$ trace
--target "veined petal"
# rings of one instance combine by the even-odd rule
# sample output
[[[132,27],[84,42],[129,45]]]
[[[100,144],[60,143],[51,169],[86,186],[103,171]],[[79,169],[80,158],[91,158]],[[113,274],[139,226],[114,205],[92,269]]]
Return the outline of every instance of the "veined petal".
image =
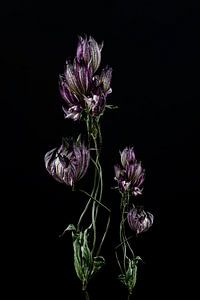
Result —
[[[66,184],[71,186],[83,177],[86,173],[89,165],[90,157],[90,152],[83,143],[78,142],[74,142],[70,140],[68,142],[63,138],[63,143],[59,148],[55,148],[48,152],[45,156],[45,165],[48,172],[58,181]]]
[[[127,215],[128,225],[129,223],[130,228],[138,234],[146,231],[152,226],[154,218],[152,214],[143,210],[136,208],[132,208]]]

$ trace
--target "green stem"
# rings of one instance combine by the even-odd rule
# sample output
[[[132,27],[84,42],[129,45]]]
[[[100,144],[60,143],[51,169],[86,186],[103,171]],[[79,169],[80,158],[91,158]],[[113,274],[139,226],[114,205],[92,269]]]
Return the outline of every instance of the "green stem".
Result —
[[[102,170],[101,166],[98,159],[98,163],[99,177],[100,188],[99,195],[99,203],[101,203],[103,190],[103,185]],[[98,214],[99,204],[96,209],[96,210],[95,221],[96,219]]]
[[[94,201],[92,207],[92,222],[90,226],[94,227],[93,228],[93,242],[92,249],[91,253],[96,252],[96,255],[98,256],[100,252],[108,231],[110,223],[110,215],[109,215],[106,226],[105,231],[100,242],[97,252],[95,251],[96,246],[97,235],[96,226],[97,219],[99,207],[101,206],[105,208],[110,214],[111,211],[105,205],[101,203],[102,201],[103,187],[103,183],[102,168],[99,159],[101,149],[102,145],[102,138],[100,124],[99,119],[93,119],[92,117],[87,119],[87,127],[89,139],[93,143],[95,151],[95,159],[91,158],[92,161],[95,167],[95,173],[96,179],[95,184],[93,188],[93,192],[90,196]],[[87,191],[83,193],[87,194]]]
[[[79,191],[90,197],[91,199],[95,201],[101,206],[106,209],[109,213],[112,211],[103,204],[93,197],[88,193],[85,191],[80,189]]]
[[[90,300],[89,294],[87,290],[85,290],[83,291],[85,299],[86,300]]]
[[[124,198],[125,197],[122,197],[121,202],[121,214],[120,231],[120,242],[122,246],[123,256],[123,261],[124,271],[126,271],[126,241],[124,225],[124,215],[126,206],[126,202]]]
[[[120,269],[121,273],[123,274],[122,266],[121,266],[117,253],[117,251],[115,251],[116,259]]]
[[[96,255],[98,256],[100,252],[104,241],[108,231],[110,223],[110,217],[109,215],[108,219],[105,231],[103,236],[101,242],[97,251],[97,254]]]
[[[131,294],[129,292],[127,299],[128,300],[132,299],[131,298]]]
[[[97,198],[99,189],[99,177],[98,160],[98,147],[97,142],[95,137],[93,135],[93,140],[96,151],[96,157],[95,161],[93,160],[95,167],[95,172],[96,176],[98,176],[97,184],[96,189],[94,195],[95,199]],[[94,201],[92,207],[92,217],[93,233],[93,242],[92,253],[93,253],[95,248],[96,242],[96,215],[97,217],[96,210],[96,201]]]
[[[94,181],[93,188],[91,194],[91,195],[88,193],[82,190],[79,190],[84,193],[88,196],[89,196],[89,198],[88,202],[87,202],[85,207],[80,217],[77,225],[77,229],[79,229],[80,224],[85,214],[86,213],[89,206],[91,202],[91,199],[93,199],[93,195],[95,191],[97,175],[96,170],[95,168]]]
[[[122,246],[123,243],[126,242],[135,236],[133,235],[131,236],[130,236],[127,238],[126,239],[124,242],[119,244],[115,247],[115,251],[116,250],[121,246]]]
[[[86,205],[80,217],[77,225],[77,228],[79,231],[80,227],[79,229],[80,225],[80,224],[89,206],[91,202],[92,198],[90,195],[90,198],[86,204]],[[82,191],[81,189],[80,191]]]

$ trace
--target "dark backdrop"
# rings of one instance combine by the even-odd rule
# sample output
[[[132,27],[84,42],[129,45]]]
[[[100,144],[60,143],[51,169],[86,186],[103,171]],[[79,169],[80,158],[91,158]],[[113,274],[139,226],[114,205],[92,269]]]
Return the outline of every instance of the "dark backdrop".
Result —
[[[9,1],[1,11],[2,46],[3,50],[2,60],[5,94],[2,99],[3,106],[2,115],[3,124],[2,145],[2,180],[5,180],[5,192],[2,203],[6,203],[4,227],[6,232],[6,261],[7,297],[12,292],[21,299],[39,298],[48,299],[79,299],[79,283],[74,274],[72,258],[71,238],[59,239],[59,235],[68,223],[75,222],[83,204],[80,195],[72,194],[70,190],[54,181],[47,173],[44,167],[43,157],[46,151],[59,144],[62,136],[72,134],[74,129],[72,122],[63,119],[58,88],[58,75],[63,72],[65,59],[74,56],[78,35],[90,34],[99,42],[104,40],[105,44],[103,51],[102,65],[108,64],[113,67],[112,94],[109,98],[109,103],[120,106],[118,110],[105,113],[102,122],[104,146],[102,157],[106,190],[105,200],[115,213],[119,202],[118,194],[108,188],[113,185],[113,166],[119,157],[117,152],[127,145],[134,145],[138,159],[142,160],[147,173],[144,194],[142,201],[147,209],[155,215],[155,222],[151,230],[139,238],[137,244],[138,253],[146,262],[139,267],[138,282],[135,292],[135,299],[164,299],[167,293],[178,296],[187,287],[186,282],[193,274],[186,270],[193,258],[191,236],[196,225],[196,189],[198,185],[196,159],[198,139],[199,61],[199,3],[184,3],[156,1],[76,1]],[[103,251],[108,264],[90,285],[91,299],[125,299],[124,290],[116,278],[118,269],[113,265],[115,261],[112,248],[118,233],[117,221],[113,215],[111,230]]]

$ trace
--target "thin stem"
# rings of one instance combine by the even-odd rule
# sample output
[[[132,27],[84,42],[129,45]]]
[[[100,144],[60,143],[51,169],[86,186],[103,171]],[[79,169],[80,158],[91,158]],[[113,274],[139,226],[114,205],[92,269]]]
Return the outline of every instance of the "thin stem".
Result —
[[[91,199],[95,201],[101,206],[106,209],[109,213],[112,211],[103,204],[96,199],[88,193],[86,191],[79,189],[79,191],[85,194],[91,198]]]
[[[85,300],[90,300],[89,294],[87,290],[85,290],[83,291],[85,298]]]
[[[96,255],[98,256],[100,252],[104,241],[108,231],[110,223],[110,217],[109,215],[108,219],[105,231],[103,236],[101,242],[97,251],[97,254]]]
[[[124,234],[126,241],[126,242],[131,253],[133,258],[134,258],[134,253],[127,238],[126,239],[125,226],[124,229]],[[126,198],[128,205],[129,203],[129,199],[130,197],[128,192],[127,198],[127,200]]]
[[[129,240],[135,236],[133,235],[131,236],[130,236],[127,238],[126,239],[123,243],[118,244],[115,248],[116,251],[121,245]]]
[[[89,196],[89,199],[80,217],[77,225],[77,229],[79,229],[80,224],[85,214],[86,213],[89,206],[91,202],[91,199],[94,197],[92,197],[94,193],[96,185],[96,179],[97,175],[96,170],[95,168],[94,181],[93,188],[91,194],[91,195],[83,190],[79,190],[84,193],[88,196]]]
[[[96,150],[96,160],[94,161],[95,167],[95,171],[96,177],[98,174],[98,180],[96,188],[94,195],[95,199],[96,199],[98,194],[99,188],[99,177],[98,160],[98,146],[96,140],[97,139],[93,136],[94,145]],[[96,242],[96,215],[97,217],[96,210],[96,203],[94,200],[92,207],[92,218],[93,232],[94,236],[93,237],[93,242],[92,253],[93,253],[95,248]]]
[[[129,292],[127,299],[128,300],[132,299],[131,298],[131,294]]]
[[[126,202],[123,200],[126,200],[122,198],[122,211],[121,218],[120,229],[121,235],[120,233],[121,239],[122,244],[123,242],[122,250],[123,248],[123,257],[124,269],[126,270],[126,244],[125,240],[126,241],[125,231],[124,222],[124,214],[126,206]]]
[[[115,251],[116,259],[120,269],[120,270],[123,275],[123,271],[118,257],[117,252],[118,251]]]
[[[97,125],[99,140],[99,147],[101,151],[102,145],[102,139],[101,128],[98,120]]]
[[[95,149],[96,149],[96,158],[94,162],[96,168],[95,171],[97,173],[98,177],[98,181],[95,193],[95,199],[97,198],[99,191],[99,183],[100,185],[100,193],[98,202],[101,202],[102,194],[102,176],[101,167],[99,163],[99,151],[98,147],[97,138],[99,134],[99,130],[98,131],[97,136],[92,135],[93,140]],[[92,220],[94,235],[93,240],[93,244],[92,253],[93,253],[95,248],[96,242],[96,222],[98,211],[99,205],[96,205],[95,201],[94,203],[93,201],[92,212]],[[97,126],[98,129],[100,128]]]
[[[87,203],[80,217],[77,225],[77,229],[79,230],[80,224],[89,206],[92,200],[92,199],[91,195],[90,198]],[[80,190],[80,191],[84,192],[81,190]]]
[[[101,203],[103,190],[103,185],[102,170],[101,166],[98,159],[99,173],[99,180],[100,186],[99,199],[99,203]],[[97,206],[96,211],[95,220],[96,220],[98,212],[99,206]]]

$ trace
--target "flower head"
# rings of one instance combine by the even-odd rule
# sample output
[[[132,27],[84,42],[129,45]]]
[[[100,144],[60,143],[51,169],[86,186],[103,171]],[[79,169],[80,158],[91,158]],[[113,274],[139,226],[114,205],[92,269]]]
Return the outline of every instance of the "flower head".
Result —
[[[152,214],[148,212],[146,212],[142,209],[138,208],[133,208],[128,212],[127,217],[128,223],[131,229],[137,233],[138,234],[146,231],[152,226],[154,218]]]
[[[79,180],[84,176],[87,171],[89,165],[90,157],[90,152],[83,143],[78,140],[74,142],[68,139],[63,139],[62,145],[58,148],[55,148],[46,153],[44,160],[45,160],[45,165],[48,172],[59,182],[72,186]]]
[[[143,186],[145,172],[141,165],[142,164],[135,159],[135,154],[133,148],[129,148],[127,147],[120,153],[121,155],[121,165],[115,165],[114,170],[115,168],[115,179],[118,183],[119,190],[123,193],[126,192],[130,192],[135,196],[142,194],[142,184]]]
[[[65,118],[70,118],[75,121],[81,119],[82,113],[84,111],[88,114],[91,114],[94,118],[102,114],[105,108],[107,95],[112,92],[110,86],[112,74],[112,69],[108,67],[104,68],[99,75],[95,74],[99,67],[101,60],[101,52],[103,44],[99,45],[92,37],[86,38],[79,37],[79,39],[76,56],[73,62],[67,61],[65,70],[63,75],[60,75],[59,82],[60,93],[63,100],[63,109]]]

